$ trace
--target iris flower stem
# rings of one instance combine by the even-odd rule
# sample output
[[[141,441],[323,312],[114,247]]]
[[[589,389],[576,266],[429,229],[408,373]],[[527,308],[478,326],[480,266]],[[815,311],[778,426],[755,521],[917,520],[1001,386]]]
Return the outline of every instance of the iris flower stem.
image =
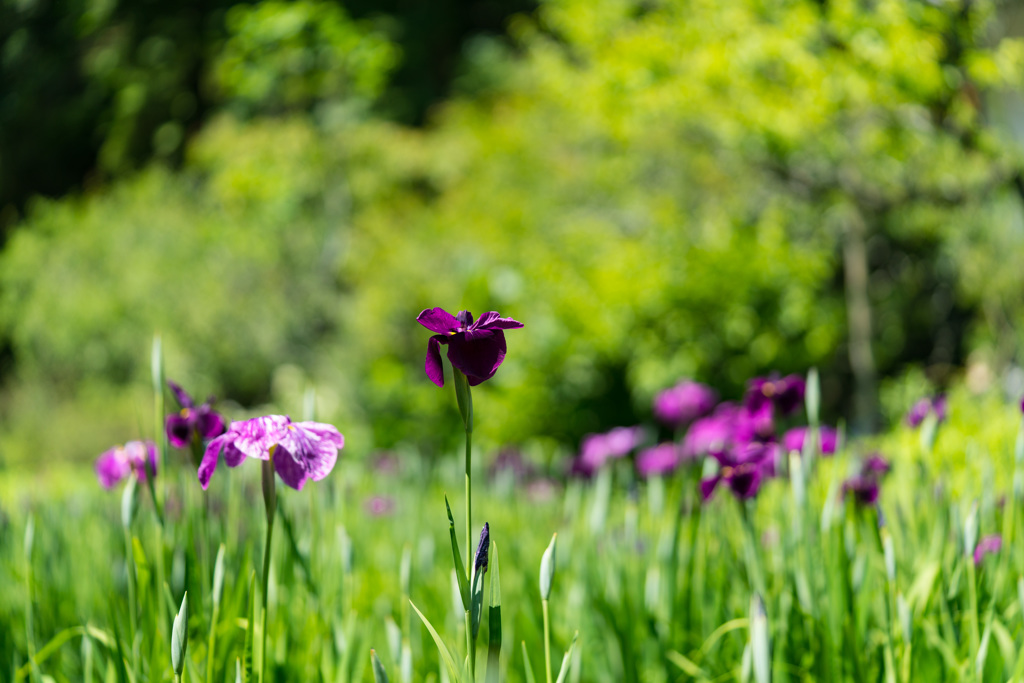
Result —
[[[276,494],[273,462],[274,448],[270,449],[270,458],[262,462],[262,487],[266,510],[267,528],[263,561],[262,588],[261,637],[260,681],[265,680],[267,656],[267,623],[269,587],[269,575],[273,532],[276,507]]]
[[[546,683],[552,683],[551,649],[550,640],[549,602],[545,598],[542,603],[544,638],[545,666]]]
[[[471,388],[465,375],[457,368],[453,367],[454,382],[458,407],[464,423],[466,439],[465,444],[465,482],[466,504],[465,526],[466,536],[466,576],[471,578],[473,574],[472,513],[472,450],[473,410]],[[470,679],[474,680],[475,668],[475,639],[472,633],[471,613],[467,609],[466,615],[467,643]]]
[[[126,561],[127,583],[129,602],[130,629],[133,648],[136,639],[137,627],[137,600],[136,593],[134,559],[131,533],[129,529],[125,527],[124,532],[126,556]]]

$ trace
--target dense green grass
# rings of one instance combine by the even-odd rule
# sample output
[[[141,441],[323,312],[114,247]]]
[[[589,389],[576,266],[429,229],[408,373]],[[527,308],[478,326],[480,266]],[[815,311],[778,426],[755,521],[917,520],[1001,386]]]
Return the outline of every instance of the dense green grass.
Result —
[[[539,574],[541,557],[554,531],[558,533],[557,566],[550,603],[553,667],[556,673],[576,630],[580,633],[568,681],[754,680],[759,674],[776,680],[1022,680],[1024,627],[1018,589],[1024,555],[1017,541],[1024,521],[1013,448],[1019,412],[997,400],[955,395],[949,422],[940,426],[933,452],[927,453],[917,434],[901,427],[878,442],[896,466],[882,487],[883,528],[875,511],[843,503],[839,487],[868,445],[855,443],[833,458],[813,460],[802,499],[787,479],[771,480],[757,500],[744,508],[723,489],[703,507],[695,499],[697,471],[684,471],[661,483],[638,481],[626,460],[602,472],[595,481],[517,485],[508,474],[492,479],[478,462],[474,485],[474,529],[487,520],[500,557],[501,680],[525,681],[524,646],[538,681],[544,681],[544,649]],[[87,472],[76,472],[79,482],[7,476],[0,485],[0,679],[14,681],[171,681],[171,623],[186,589],[190,597],[186,681],[232,680],[246,646],[250,593],[258,590],[265,523],[257,463],[219,472],[204,495],[186,454],[172,451],[156,488],[166,519],[162,528],[145,487],[139,487],[140,508],[126,535],[122,527],[120,494],[99,490]],[[391,680],[402,681],[401,650],[408,647],[411,680],[445,680],[436,647],[410,606],[410,598],[435,626],[460,664],[466,652],[462,606],[452,588],[452,559],[443,495],[449,494],[462,545],[462,459],[431,463],[409,455],[396,473],[376,471],[370,463],[342,459],[329,478],[297,492],[281,487],[269,586],[269,681],[373,680],[369,648],[374,648]],[[976,567],[963,540],[974,519],[980,536],[1002,532],[1005,548]],[[224,591],[215,620],[211,590],[218,545],[224,544]],[[478,679],[483,680],[489,630],[485,617],[479,642]],[[395,505],[383,515],[370,514],[373,496],[387,496]],[[761,623],[767,624],[766,642],[749,649]],[[26,556],[25,531],[30,519],[34,533]],[[748,651],[765,654],[762,670]]]

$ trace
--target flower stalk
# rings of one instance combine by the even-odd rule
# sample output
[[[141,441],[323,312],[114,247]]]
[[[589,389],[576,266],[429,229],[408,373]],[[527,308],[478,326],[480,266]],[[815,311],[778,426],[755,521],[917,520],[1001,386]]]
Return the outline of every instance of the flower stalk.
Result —
[[[267,527],[264,551],[262,581],[261,640],[260,667],[260,682],[265,679],[267,652],[267,622],[269,587],[269,577],[272,541],[276,506],[276,486],[273,462],[276,445],[270,448],[269,459],[262,461],[262,490],[266,511]]]

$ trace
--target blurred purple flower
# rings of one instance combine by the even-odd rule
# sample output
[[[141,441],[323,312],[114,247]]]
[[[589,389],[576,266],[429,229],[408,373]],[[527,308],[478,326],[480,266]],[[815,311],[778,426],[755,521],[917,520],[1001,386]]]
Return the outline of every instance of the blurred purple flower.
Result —
[[[748,388],[744,403],[749,409],[756,411],[766,404],[771,404],[778,408],[783,415],[788,415],[796,411],[803,402],[805,391],[805,380],[800,376],[795,374],[780,378],[776,373],[768,377],[753,378],[748,384]]]
[[[788,430],[783,437],[783,445],[786,453],[795,451],[802,453],[806,437],[809,432],[809,427],[798,427]],[[820,441],[819,448],[820,453],[824,455],[831,455],[835,453],[837,442],[837,431],[827,426],[823,426],[819,428],[819,437]]]
[[[844,496],[852,495],[856,503],[863,506],[874,505],[879,497],[881,479],[890,472],[891,466],[885,458],[877,453],[873,453],[862,462],[860,472],[856,475],[846,480],[843,485]]]
[[[364,508],[367,514],[373,517],[379,517],[391,515],[394,511],[395,507],[395,503],[394,499],[388,496],[379,495],[375,495],[366,500],[364,504]]]
[[[574,472],[585,476],[589,476],[598,470],[607,460],[620,458],[628,454],[638,446],[643,434],[642,428],[638,426],[632,427],[617,427],[604,434],[590,434],[585,437],[581,445],[581,452],[571,468]]]
[[[139,481],[145,481],[148,473],[156,475],[157,469],[157,451],[155,443],[151,441],[130,441],[121,446],[116,446],[106,451],[99,456],[95,465],[95,470],[100,483],[106,490],[111,488],[135,471]]]
[[[425,367],[425,371],[429,379],[439,387],[444,386],[444,376],[439,345],[448,345],[448,357],[453,367],[464,373],[470,386],[475,386],[492,377],[503,361],[506,354],[506,343],[503,330],[522,328],[523,324],[510,318],[501,318],[497,312],[487,312],[475,321],[471,313],[464,310],[454,316],[439,307],[423,310],[417,318],[417,322],[436,334],[429,339]]]
[[[394,453],[390,451],[381,451],[374,456],[372,463],[373,471],[379,474],[392,476],[398,474],[401,468],[400,458]]]
[[[887,474],[891,469],[891,464],[880,454],[876,452],[868,456],[864,461],[862,465],[862,473],[867,475],[880,476]]]
[[[933,398],[924,397],[915,402],[906,416],[906,423],[913,428],[919,427],[929,413],[934,413],[937,422],[945,421],[947,409],[947,400],[945,395],[939,395]]]
[[[493,480],[501,473],[509,473],[515,482],[522,482],[531,478],[535,473],[535,468],[530,462],[526,460],[519,449],[512,447],[506,447],[501,449],[488,468],[489,477]]]
[[[717,393],[708,386],[689,380],[681,382],[675,386],[662,391],[655,396],[653,408],[656,418],[670,427],[677,428],[711,412],[717,401]]]
[[[843,485],[844,496],[852,496],[854,500],[858,505],[867,506],[874,505],[879,497],[880,489],[878,478],[873,476],[866,476],[862,474],[850,478],[845,481]]]
[[[731,446],[735,431],[734,427],[735,415],[738,411],[735,405],[728,403],[723,403],[718,406],[712,415],[695,421],[689,428],[683,442],[683,452],[688,457],[696,457],[723,452]]]
[[[1000,534],[994,534],[983,537],[978,543],[974,551],[973,559],[976,566],[980,565],[986,555],[998,553],[1002,547],[1002,539]]]
[[[636,468],[641,477],[647,477],[669,473],[676,469],[682,462],[681,450],[676,443],[663,443],[653,447],[645,449],[638,454],[636,460]]]
[[[168,381],[169,386],[174,394],[181,409],[180,412],[168,415],[165,424],[166,434],[170,443],[177,448],[184,448],[190,445],[195,434],[203,441],[217,437],[225,432],[225,423],[223,417],[211,408],[213,397],[209,398],[206,402],[197,407],[189,394],[173,381]]]
[[[719,484],[724,482],[741,501],[756,496],[764,479],[773,476],[777,469],[781,454],[778,444],[759,442],[747,442],[721,452],[711,454],[719,463],[720,469],[714,476],[701,480],[701,490],[704,501],[710,499]]]
[[[236,467],[247,457],[265,460],[271,459],[270,450],[274,447],[273,462],[275,471],[287,485],[300,491],[308,479],[319,481],[328,475],[336,463],[338,452],[344,445],[344,438],[334,426],[315,422],[293,423],[287,416],[271,415],[233,423],[224,434],[212,440],[207,447],[198,471],[198,478],[204,490],[208,487],[210,479],[218,464],[222,450],[228,467]]]

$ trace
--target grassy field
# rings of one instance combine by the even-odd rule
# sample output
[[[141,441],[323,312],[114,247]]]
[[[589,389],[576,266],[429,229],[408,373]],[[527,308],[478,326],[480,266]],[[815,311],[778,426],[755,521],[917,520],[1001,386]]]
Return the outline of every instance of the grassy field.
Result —
[[[630,457],[607,461],[590,480],[488,467],[495,455],[479,452],[474,459],[473,535],[486,520],[492,540],[476,659],[476,680],[546,681],[544,613],[540,587],[541,559],[554,533],[558,534],[549,604],[552,681],[573,641],[565,681],[787,680],[984,681],[1024,680],[1021,528],[1024,467],[1014,456],[1019,410],[995,397],[974,397],[963,391],[953,393],[946,422],[913,430],[901,425],[879,439],[842,445],[834,456],[794,453],[756,497],[742,502],[723,486],[702,503],[697,481],[715,470],[708,462],[683,467],[664,477],[640,478]],[[466,620],[453,567],[445,494],[450,498],[461,555],[465,557],[463,460],[456,455],[431,464],[411,453],[339,462],[330,476],[297,492],[279,484],[268,590],[266,673],[259,672],[261,563],[267,524],[257,462],[219,471],[204,494],[187,451],[171,449],[153,487],[162,515],[158,516],[147,484],[135,487],[136,511],[124,516],[121,489],[103,491],[88,472],[71,469],[42,476],[7,473],[0,485],[0,678],[11,681],[173,681],[171,625],[187,590],[188,614],[183,680],[372,681],[371,649],[392,681],[465,680]],[[858,505],[843,484],[877,448],[892,462],[877,505]],[[450,672],[413,604],[436,629],[456,665]],[[500,643],[488,660],[492,600],[500,603]],[[975,557],[979,541],[999,534],[1002,549]]]

